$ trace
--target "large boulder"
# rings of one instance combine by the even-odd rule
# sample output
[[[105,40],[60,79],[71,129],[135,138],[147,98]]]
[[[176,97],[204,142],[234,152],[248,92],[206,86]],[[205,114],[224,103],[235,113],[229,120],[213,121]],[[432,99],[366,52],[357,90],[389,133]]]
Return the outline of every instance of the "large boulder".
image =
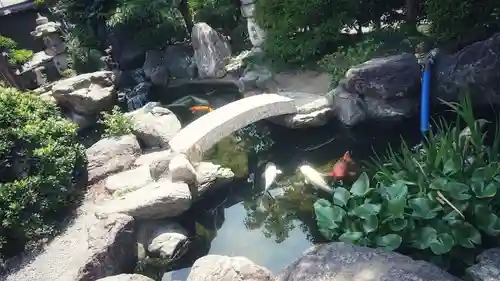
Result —
[[[474,281],[479,281],[500,280],[500,248],[493,248],[486,251],[480,254],[477,258],[478,264],[470,267],[466,270],[466,274],[469,280]]]
[[[67,116],[76,123],[83,127],[92,123],[88,120],[94,120],[97,115],[101,112],[112,108],[115,102],[114,85],[114,76],[112,71],[99,71],[97,72],[83,74],[59,81],[52,86],[51,95],[59,105],[63,107]]]
[[[170,160],[168,168],[169,176],[172,181],[176,182],[195,183],[197,178],[196,171],[191,162],[187,159],[185,155],[181,154],[177,154]]]
[[[74,280],[81,281],[90,281],[98,278],[120,273],[124,271],[129,270],[134,266],[136,259],[136,234],[134,230],[134,222],[131,216],[120,214],[114,214],[101,219],[95,224],[89,225],[87,242],[89,255],[86,263],[79,272],[79,278]],[[74,253],[77,254],[84,254],[82,253]]]
[[[68,280],[77,281],[90,281],[131,270],[136,264],[136,244],[137,238],[134,229],[134,220],[129,216],[118,214],[111,215],[102,219],[97,219],[93,213],[83,212],[77,216],[69,227],[45,246],[44,250],[40,255],[28,260],[18,269],[0,279],[10,281],[45,280],[64,281]]]
[[[132,166],[137,157],[141,154],[141,149],[135,136],[131,135],[126,135],[124,136],[115,138],[115,137],[102,139],[87,149],[86,154],[88,161],[87,167],[88,173],[88,179],[90,183],[93,183],[104,178],[109,175],[127,169]]]
[[[168,220],[154,220],[152,221],[145,221],[139,225],[138,237],[139,247],[143,247],[143,251],[148,253],[151,256],[158,256],[164,259],[171,260],[175,257],[178,258],[182,256],[187,250],[188,233],[182,226],[175,222]]]
[[[200,162],[195,165],[198,187],[198,193],[201,195],[207,192],[214,191],[211,189],[216,189],[220,186],[231,181],[235,176],[232,170],[210,162]]]
[[[267,269],[257,265],[246,258],[242,257],[231,257],[215,255],[208,255],[197,260],[193,265],[187,281],[230,281],[234,280],[249,281],[270,281],[275,280],[271,272]]]
[[[102,278],[95,281],[154,281],[154,280],[148,277],[142,275],[136,274],[120,274],[118,275]]]
[[[331,101],[335,114],[342,123],[352,126],[368,120],[377,120],[386,119],[395,120],[416,115],[418,111],[419,103],[420,67],[415,56],[411,54],[398,55],[374,59],[357,66],[352,67],[346,74],[345,79],[341,80],[336,88],[327,94]],[[435,62],[431,69],[433,79],[431,83],[432,103],[440,103],[440,100],[456,102],[462,99],[465,93],[469,93],[474,105],[500,104],[500,97],[497,93],[500,85],[500,32],[488,39],[472,44],[453,54],[445,54],[437,50],[433,50]]]
[[[151,176],[153,180],[157,181],[161,178],[168,177],[169,172],[169,168],[170,162],[177,154],[173,152],[170,150],[164,150],[162,151],[157,153],[156,152],[154,157],[151,157],[151,160],[148,165],[150,173],[150,177]]]
[[[191,193],[187,184],[182,182],[173,182],[168,179],[163,179],[151,183],[139,189],[125,193],[121,196],[104,202],[98,207],[97,214],[104,215],[112,213],[121,213],[126,214],[138,219],[158,219],[178,216],[189,209],[191,207],[192,199]]]
[[[172,152],[169,150],[148,150],[147,152],[142,155],[138,158],[136,160],[134,163],[134,167],[142,166],[144,165],[148,166],[152,163],[159,160],[163,159]]]
[[[143,67],[145,73],[153,85],[163,87],[167,86],[171,79],[193,79],[196,75],[195,71],[196,69],[196,65],[193,60],[193,51],[191,46],[175,45],[171,45],[166,47],[164,51],[152,50],[146,52],[146,58]]]
[[[459,281],[461,280],[447,273],[436,266],[424,261],[415,261],[410,258],[397,253],[364,247],[338,242],[314,247],[307,251],[304,255],[291,265],[285,269],[283,273],[279,276],[278,280],[283,281],[300,281],[305,280],[314,281],[331,280],[348,281],[352,280],[375,281],[409,281],[420,280]]]
[[[143,67],[144,72],[146,76],[151,82],[153,85],[163,87],[167,85],[169,81],[169,72],[167,66],[163,62],[163,57],[161,52],[156,50],[151,50],[146,52],[145,61]]]
[[[346,72],[345,79],[345,88],[348,92],[365,97],[388,100],[413,96],[419,93],[420,85],[420,67],[414,54],[401,54],[397,55],[372,59],[363,63],[352,67]]]
[[[119,195],[124,193],[133,191],[141,188],[147,185],[153,181],[150,174],[149,167],[150,166],[144,165],[138,167],[109,176],[104,182],[104,185],[107,191],[113,194],[116,192],[118,196]]]
[[[418,98],[420,83],[420,67],[415,56],[411,54],[401,54],[382,58],[373,59],[359,65],[353,67],[347,71],[345,79],[341,80],[336,88],[328,93],[327,97],[330,101],[336,116],[343,123],[350,126],[369,120],[391,118],[391,119],[408,117],[414,114],[418,107]]]
[[[176,115],[166,108],[162,107],[159,103],[151,102],[143,107],[128,114],[127,115],[131,117],[132,123],[132,131],[143,144],[147,148],[168,148],[168,143],[181,129],[181,124]]]
[[[227,74],[226,65],[228,63],[231,56],[231,50],[229,45],[222,35],[221,35],[206,23],[200,22],[195,24],[192,30],[191,36],[194,53],[194,57],[198,70],[198,76],[201,78],[222,78]]]
[[[448,101],[458,101],[466,91],[471,91],[470,96],[473,102],[478,105],[486,105],[490,103],[500,103],[500,97],[497,92],[500,86],[500,33],[497,33],[485,41],[477,42],[466,47],[454,54],[448,55],[441,53],[437,56],[436,63],[432,70],[435,75],[435,80],[434,87],[439,98]]]

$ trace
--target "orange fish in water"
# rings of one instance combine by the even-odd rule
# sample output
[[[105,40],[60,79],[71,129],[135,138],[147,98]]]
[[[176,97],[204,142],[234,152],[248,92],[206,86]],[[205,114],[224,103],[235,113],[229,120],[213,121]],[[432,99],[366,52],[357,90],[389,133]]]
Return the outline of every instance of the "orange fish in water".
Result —
[[[213,108],[209,105],[205,106],[194,106],[190,108],[191,112],[195,113],[196,112],[209,112],[213,111]]]
[[[335,164],[331,171],[328,175],[331,177],[335,178],[337,180],[343,180],[350,179],[356,176],[358,171],[357,165],[356,164],[352,159],[349,152],[347,151]]]

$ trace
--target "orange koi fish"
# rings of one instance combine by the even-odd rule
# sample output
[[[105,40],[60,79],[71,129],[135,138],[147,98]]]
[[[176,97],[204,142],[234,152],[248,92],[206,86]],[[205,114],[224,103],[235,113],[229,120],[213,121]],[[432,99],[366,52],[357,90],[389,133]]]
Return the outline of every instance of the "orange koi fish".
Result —
[[[195,113],[196,112],[209,112],[213,111],[213,108],[209,105],[205,106],[194,106],[190,108],[191,112]]]
[[[335,178],[337,180],[343,180],[354,177],[357,175],[358,169],[356,164],[352,159],[349,152],[347,151],[335,164],[331,171],[328,175],[331,177]]]

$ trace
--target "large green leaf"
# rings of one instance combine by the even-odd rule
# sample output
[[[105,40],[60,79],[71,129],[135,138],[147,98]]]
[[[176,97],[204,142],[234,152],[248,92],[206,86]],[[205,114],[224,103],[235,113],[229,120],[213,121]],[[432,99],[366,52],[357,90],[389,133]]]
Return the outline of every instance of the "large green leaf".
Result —
[[[343,219],[346,214],[345,210],[339,207],[340,206],[333,205],[328,201],[324,199],[319,199],[315,202],[314,207],[316,214],[323,218],[336,222],[342,222]]]
[[[475,194],[477,198],[490,198],[495,196],[496,195],[499,183],[498,183],[494,181],[491,182],[486,185],[484,181],[478,182],[480,181],[476,182],[471,182],[471,187]]]
[[[402,217],[404,215],[404,211],[406,206],[406,197],[399,197],[392,199],[387,202],[387,212],[388,210],[390,216],[396,218]]]
[[[359,218],[366,219],[373,215],[377,215],[380,211],[381,210],[381,206],[382,205],[378,204],[365,203],[359,206],[358,206],[351,211],[352,214],[358,216]]]
[[[485,180],[489,180],[493,178],[498,172],[498,162],[494,162],[484,167],[480,167],[480,168],[474,170],[471,177],[471,181],[474,182],[481,182]]]
[[[342,187],[339,187],[335,189],[335,190],[333,198],[333,203],[337,205],[342,207],[346,205],[348,202],[351,195],[349,191],[346,189]]]
[[[495,181],[500,183],[500,175],[497,175],[494,177],[493,178]]]
[[[490,211],[489,208],[483,205],[477,205],[474,209],[474,216],[476,220],[476,224],[480,229],[484,231],[490,235],[494,235],[496,236],[500,234],[500,221],[497,215]]]
[[[444,191],[448,191],[448,185],[447,187],[448,180],[444,178],[439,177],[437,178],[436,178],[430,183],[429,188],[431,189]]]
[[[363,233],[361,232],[354,232],[348,231],[344,233],[337,239],[342,242],[354,244],[360,240],[363,236]]]
[[[393,231],[399,231],[405,228],[408,224],[406,219],[398,218],[395,219],[388,222],[388,224],[389,228]]]
[[[365,219],[363,219],[362,226],[365,233],[369,233],[373,232],[378,229],[379,222],[377,216],[375,215],[371,215]]]
[[[432,203],[428,198],[422,197],[418,197],[420,198],[414,198],[409,200],[408,203],[409,205],[413,210],[412,216],[417,217],[424,219],[430,219],[435,218],[437,214],[436,210],[432,207]]]
[[[423,227],[421,228],[417,228],[412,234],[412,239],[411,243],[414,248],[421,249],[421,250],[429,248],[432,242],[433,243],[437,238],[437,232],[434,228],[430,227]]]
[[[404,181],[398,179],[395,183],[389,186],[384,188],[384,190],[388,195],[389,199],[394,199],[404,197],[406,196],[408,192],[408,188]]]
[[[458,155],[454,155],[454,156],[448,159],[444,164],[443,169],[443,173],[447,175],[452,175],[457,173],[460,169],[462,165],[462,161],[460,156]]]
[[[366,172],[363,172],[353,184],[350,190],[351,194],[357,197],[364,197],[367,193],[371,191],[369,178]]]
[[[324,199],[318,199],[314,204],[314,208],[318,227],[322,234],[328,239],[332,239],[334,236],[336,231],[339,226],[338,223],[342,222],[343,218],[346,213],[343,209],[337,206],[333,205],[328,201]]]
[[[433,253],[437,255],[441,255],[447,253],[452,249],[455,244],[455,241],[451,235],[446,233],[441,233],[437,235],[436,239],[433,240],[430,245],[430,248]]]
[[[387,250],[390,251],[396,250],[400,246],[402,242],[402,238],[400,235],[394,234],[386,234],[388,235],[376,237],[376,241],[377,245],[378,246]]]
[[[448,193],[451,198],[458,200],[467,200],[471,198],[472,197],[469,193],[469,186],[463,183],[462,183],[455,181],[450,181],[452,182],[448,182],[446,187],[449,193]]]
[[[466,248],[473,248],[477,245],[481,244],[481,235],[479,231],[473,226],[467,222],[463,221],[457,221],[451,225],[452,227],[451,231],[457,243],[458,244]]]

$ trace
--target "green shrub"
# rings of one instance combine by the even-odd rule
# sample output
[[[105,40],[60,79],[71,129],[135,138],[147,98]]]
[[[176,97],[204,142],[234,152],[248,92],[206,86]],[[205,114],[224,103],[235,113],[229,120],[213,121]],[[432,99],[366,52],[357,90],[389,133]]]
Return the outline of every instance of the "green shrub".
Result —
[[[436,37],[439,42],[454,50],[462,47],[473,42],[485,39],[494,33],[500,31],[500,1],[492,0],[481,1],[480,5],[477,1],[469,0],[456,1],[452,0],[427,0],[425,9],[427,17],[431,22],[431,33]]]
[[[401,30],[397,29],[388,28],[383,30],[369,33],[363,35],[363,39],[352,46],[340,46],[336,52],[327,55],[318,61],[318,65],[325,71],[332,75],[332,86],[336,86],[339,80],[345,77],[345,73],[351,67],[377,57],[392,55],[404,52],[413,53],[418,45],[422,43],[427,43],[430,39],[421,34],[408,34]]]
[[[475,256],[463,254],[480,248],[485,236],[498,236],[500,229],[500,220],[498,216],[500,192],[496,192],[500,189],[499,125],[495,134],[495,139],[491,147],[485,147],[485,136],[481,129],[484,120],[474,120],[471,103],[467,100],[462,104],[449,104],[470,129],[470,134],[460,130],[458,126],[450,126],[442,121],[438,128],[438,134],[429,136],[427,144],[417,149],[410,149],[404,142],[400,152],[389,151],[386,159],[377,158],[374,171],[362,173],[353,185],[336,187],[332,201],[320,199],[314,205],[318,225],[323,235],[328,239],[352,242],[361,245],[382,247],[391,250],[419,252],[420,256],[429,260],[445,255],[459,257],[464,260]]]
[[[101,51],[108,47],[109,43],[107,42],[108,36],[112,36],[118,29],[120,34],[128,34],[137,46],[141,47],[145,50],[165,47],[167,45],[185,40],[187,35],[183,20],[178,11],[172,8],[172,1],[156,0],[147,2],[136,0],[91,1],[65,0],[61,0],[56,3],[55,8],[56,12],[75,26],[71,31],[72,35],[79,40],[80,48],[85,48],[84,52],[94,49]]]
[[[84,148],[77,142],[76,125],[62,118],[57,108],[33,95],[26,93],[21,93],[14,89],[1,87],[0,92],[0,225],[0,259],[11,257],[22,251],[27,243],[33,243],[43,238],[47,238],[54,234],[58,225],[67,214],[68,206],[75,202],[78,194],[75,184],[76,175],[85,167],[84,158]]]
[[[27,62],[33,57],[33,52],[30,50],[22,49],[18,49],[16,50],[12,50],[9,55],[9,63],[15,65],[22,65]]]
[[[259,0],[256,4],[256,19],[259,25],[268,31],[268,35],[263,47],[270,60],[276,61],[276,63],[295,64],[302,64],[310,61],[314,61],[328,50],[336,48],[342,39],[340,30],[347,25],[353,24],[354,20],[353,16],[354,12],[357,7],[356,3],[352,1],[338,0],[333,2],[328,0],[293,0],[289,1]]]
[[[227,35],[231,34],[234,29],[242,22],[247,22],[241,19],[241,14],[239,6],[239,3],[232,0],[193,0],[189,2],[189,6],[192,11],[194,20],[197,22],[205,22],[214,28],[220,30]]]
[[[322,58],[318,63],[321,68],[332,76],[332,86],[336,86],[339,80],[345,77],[347,70],[353,66],[364,62],[375,57],[377,53],[381,50],[383,44],[370,38],[370,39],[365,40],[358,43],[352,47],[339,47],[337,51]]]
[[[130,118],[121,112],[118,106],[115,106],[111,112],[107,114],[107,112],[103,113],[103,117],[100,121],[101,124],[104,125],[104,130],[103,137],[116,137],[126,135],[132,133],[132,123]]]
[[[7,37],[1,36],[0,34],[0,51],[2,51],[2,52],[17,48],[17,43],[11,39]]]
[[[17,49],[17,43],[11,39],[0,35],[0,52],[6,52],[8,55],[8,62],[12,65],[22,65],[27,62],[33,57],[33,53],[31,50],[21,49]]]
[[[102,54],[97,50],[84,46],[78,36],[75,36],[78,32],[75,32],[70,34],[65,38],[67,49],[69,56],[69,63],[72,69],[77,73],[88,73],[97,71],[104,68],[105,64],[101,59]]]
[[[189,6],[192,12],[194,21],[197,22],[205,22],[215,29],[221,32],[225,35],[231,37],[231,46],[233,53],[242,51],[242,50],[251,48],[251,44],[248,37],[247,26],[246,20],[241,16],[240,5],[240,1],[230,0],[192,0],[187,2],[189,2]]]

